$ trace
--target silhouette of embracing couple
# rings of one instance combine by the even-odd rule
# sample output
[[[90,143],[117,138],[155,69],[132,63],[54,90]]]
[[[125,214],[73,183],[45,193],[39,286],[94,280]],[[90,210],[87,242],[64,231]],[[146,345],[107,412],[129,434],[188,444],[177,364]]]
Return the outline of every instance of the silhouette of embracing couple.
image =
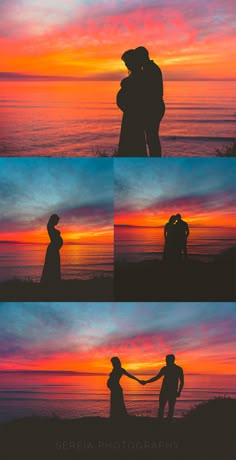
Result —
[[[183,259],[181,258],[187,259],[187,239],[189,235],[189,227],[187,222],[183,221],[180,214],[176,214],[171,216],[168,223],[165,224],[164,231],[165,244],[164,247],[164,261],[179,261]]]
[[[126,51],[121,57],[129,71],[129,76],[121,81],[121,88],[117,95],[117,105],[123,111],[123,115],[118,150],[118,156],[130,156],[143,157],[147,156],[147,146],[150,157],[161,157],[161,147],[159,137],[159,127],[165,111],[165,105],[163,99],[163,82],[161,70],[157,64],[149,58],[149,54],[146,48],[140,47]]]
[[[176,398],[180,397],[184,384],[184,376],[183,369],[179,366],[175,364],[175,357],[172,353],[166,356],[166,366],[163,367],[157,375],[150,379],[145,381],[137,378],[126,371],[122,366],[119,358],[115,357],[111,358],[113,369],[107,382],[107,385],[111,392],[110,401],[110,417],[115,420],[122,419],[127,416],[127,413],[124,401],[123,392],[122,388],[119,382],[122,376],[124,375],[138,382],[143,385],[154,382],[163,377],[163,379],[159,399],[159,408],[158,415],[160,419],[163,419],[165,406],[168,401],[168,420],[171,421],[173,417]]]

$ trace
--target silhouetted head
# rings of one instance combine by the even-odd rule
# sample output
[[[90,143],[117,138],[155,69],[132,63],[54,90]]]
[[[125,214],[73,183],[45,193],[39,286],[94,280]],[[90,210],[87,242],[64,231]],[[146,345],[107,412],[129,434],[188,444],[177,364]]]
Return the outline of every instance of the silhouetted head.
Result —
[[[172,215],[169,220],[169,223],[173,224],[176,220],[176,216],[174,215]]]
[[[176,214],[176,219],[177,221],[181,220],[181,215],[180,214]]]
[[[171,354],[167,355],[166,356],[166,364],[169,365],[173,364],[175,361],[175,355]]]
[[[148,50],[144,47],[142,46],[140,46],[136,48],[135,51],[137,61],[140,65],[141,67],[144,66],[150,61],[149,54]]]
[[[119,358],[117,357],[112,357],[111,360],[112,364],[114,369],[121,368],[121,363]]]
[[[52,225],[53,226],[57,225],[60,219],[60,217],[58,215],[54,214],[50,216],[48,223],[48,225]]]
[[[132,49],[125,51],[121,57],[121,58],[125,63],[125,64],[129,71],[134,71],[141,67],[138,65],[137,61],[136,52]]]

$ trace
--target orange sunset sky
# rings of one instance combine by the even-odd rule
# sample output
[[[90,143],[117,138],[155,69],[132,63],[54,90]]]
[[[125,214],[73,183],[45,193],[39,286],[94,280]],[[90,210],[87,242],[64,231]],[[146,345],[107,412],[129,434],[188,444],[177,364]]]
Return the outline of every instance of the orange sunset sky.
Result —
[[[68,76],[85,79],[100,80],[119,80],[123,74],[124,66],[119,56],[127,49],[142,45],[149,49],[151,57],[156,60],[163,70],[164,77],[168,80],[215,79],[235,79],[234,52],[236,47],[235,24],[235,4],[233,0],[206,0],[204,3],[198,0],[109,0],[69,0],[65,1],[61,0],[2,0],[0,7],[1,24],[0,33],[0,78],[22,78],[22,74],[27,75],[40,75],[61,77]]]
[[[184,367],[186,373],[233,374],[235,366],[235,359],[232,352],[235,341],[235,303],[228,303],[188,303],[98,303],[21,303],[0,303],[1,332],[0,346],[2,369],[55,370],[62,370],[82,372],[109,372],[111,368],[110,357],[119,356],[125,368],[140,374],[147,372],[153,373],[163,365],[166,353],[175,353],[178,363]],[[9,342],[9,323],[10,324],[11,338]]]

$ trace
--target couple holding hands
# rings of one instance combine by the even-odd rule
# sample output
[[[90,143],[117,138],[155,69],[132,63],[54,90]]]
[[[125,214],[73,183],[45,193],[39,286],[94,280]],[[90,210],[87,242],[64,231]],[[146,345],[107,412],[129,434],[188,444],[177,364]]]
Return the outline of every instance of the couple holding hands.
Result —
[[[176,398],[180,397],[184,384],[184,376],[183,369],[179,366],[175,364],[175,357],[172,353],[166,356],[166,366],[163,367],[157,375],[150,379],[145,381],[137,378],[126,371],[122,366],[119,358],[115,357],[111,358],[113,369],[107,382],[107,385],[111,392],[110,405],[110,417],[114,419],[119,419],[127,416],[127,413],[124,401],[123,392],[122,388],[119,382],[121,377],[124,375],[139,382],[139,383],[143,385],[154,382],[163,376],[163,380],[159,398],[159,406],[158,417],[163,420],[165,406],[168,401],[168,420],[171,421],[173,417]]]

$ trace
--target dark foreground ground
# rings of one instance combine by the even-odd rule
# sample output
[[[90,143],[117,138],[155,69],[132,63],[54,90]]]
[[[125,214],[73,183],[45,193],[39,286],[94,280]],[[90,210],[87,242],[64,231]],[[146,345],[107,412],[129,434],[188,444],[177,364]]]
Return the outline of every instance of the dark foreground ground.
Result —
[[[206,263],[190,260],[176,264],[170,264],[157,260],[151,260],[134,263],[120,262],[115,262],[114,274],[115,280],[115,300],[118,301],[234,301],[236,298],[236,252],[235,249],[226,254],[216,257],[215,261],[211,263]]]
[[[236,407],[236,399],[226,398],[216,398],[198,406],[181,419],[177,419],[170,423],[166,421],[161,422],[156,419],[145,417],[129,417],[120,423],[113,423],[110,419],[94,417],[75,419],[41,418],[35,417],[0,424],[0,460],[49,460],[100,459],[154,459],[217,460],[233,460],[235,456],[235,445],[234,426]]]
[[[38,283],[30,281],[26,281],[12,280],[0,283],[0,301],[114,301],[114,283],[112,278],[103,277],[86,280],[68,280],[62,281],[59,285],[52,287],[46,287]]]

